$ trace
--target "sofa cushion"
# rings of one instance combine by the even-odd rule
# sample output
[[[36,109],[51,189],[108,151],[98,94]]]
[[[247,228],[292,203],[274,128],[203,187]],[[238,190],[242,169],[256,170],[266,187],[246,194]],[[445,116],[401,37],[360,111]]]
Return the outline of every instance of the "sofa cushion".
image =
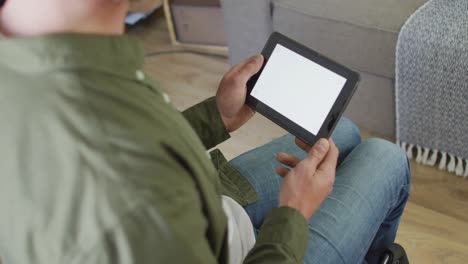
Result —
[[[292,0],[273,0],[273,29],[289,36],[307,45],[321,53],[354,69],[389,78],[395,78],[395,49],[399,31],[409,16],[428,0]]]

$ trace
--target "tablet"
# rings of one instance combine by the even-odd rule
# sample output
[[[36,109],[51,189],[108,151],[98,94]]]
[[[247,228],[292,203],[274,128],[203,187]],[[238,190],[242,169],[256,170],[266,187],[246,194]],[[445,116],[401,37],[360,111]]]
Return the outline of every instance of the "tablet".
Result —
[[[312,145],[320,138],[329,138],[353,94],[360,79],[359,74],[305,46],[279,33],[275,32],[271,35],[262,52],[265,59],[264,64],[260,71],[249,80],[247,84],[248,93],[246,103],[255,110],[297,137]]]

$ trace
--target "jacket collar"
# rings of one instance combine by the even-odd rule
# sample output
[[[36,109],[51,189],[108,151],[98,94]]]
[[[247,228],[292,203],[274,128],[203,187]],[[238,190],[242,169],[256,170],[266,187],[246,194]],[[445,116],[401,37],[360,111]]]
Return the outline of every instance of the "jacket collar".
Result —
[[[128,75],[133,78],[135,71],[143,68],[144,52],[139,42],[131,37],[125,36],[80,35],[78,34],[61,34],[27,38],[6,38],[0,39],[0,67],[6,67],[20,72],[35,73],[42,73],[57,70],[75,69],[92,70],[114,74]]]

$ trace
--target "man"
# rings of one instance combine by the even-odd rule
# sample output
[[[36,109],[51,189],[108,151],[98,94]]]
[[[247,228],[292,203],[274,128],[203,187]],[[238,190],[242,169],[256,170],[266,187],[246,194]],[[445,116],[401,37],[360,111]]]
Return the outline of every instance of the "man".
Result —
[[[2,124],[0,173],[0,255],[5,263],[240,263],[344,263],[377,262],[383,250],[393,243],[409,192],[409,167],[404,155],[394,144],[374,139],[361,144],[358,129],[349,121],[343,118],[331,140],[322,139],[312,147],[287,135],[227,163],[218,150],[208,156],[206,151],[225,140],[255,114],[244,104],[247,80],[260,69],[264,58],[258,55],[235,66],[224,76],[216,96],[180,113],[171,106],[168,97],[143,74],[143,51],[134,39],[122,36],[129,0],[95,0],[68,1],[62,0],[7,0],[0,10],[0,30],[7,38],[0,40],[0,119]]]

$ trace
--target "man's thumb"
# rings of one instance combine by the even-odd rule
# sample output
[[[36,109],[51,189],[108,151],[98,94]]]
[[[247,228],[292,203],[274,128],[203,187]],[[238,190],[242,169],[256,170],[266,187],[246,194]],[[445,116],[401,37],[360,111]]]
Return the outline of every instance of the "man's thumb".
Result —
[[[328,140],[324,138],[323,138],[319,140],[318,140],[311,149],[308,155],[308,159],[310,160],[312,165],[316,168],[318,165],[324,158],[328,152],[330,147],[330,144]]]

